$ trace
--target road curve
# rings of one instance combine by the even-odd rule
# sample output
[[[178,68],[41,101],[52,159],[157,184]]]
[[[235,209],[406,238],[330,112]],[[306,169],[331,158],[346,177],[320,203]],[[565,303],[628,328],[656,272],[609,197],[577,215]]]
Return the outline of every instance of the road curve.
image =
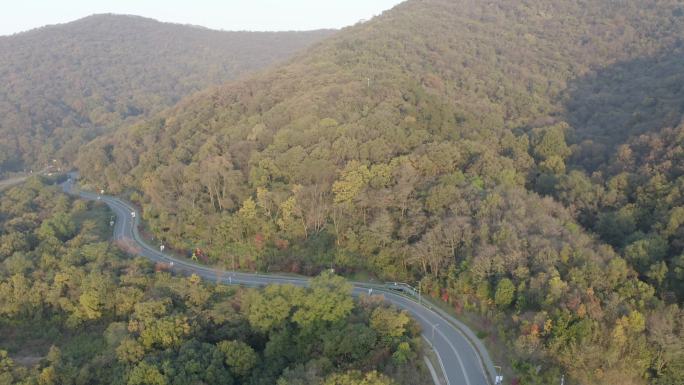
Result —
[[[423,336],[433,347],[438,357],[448,385],[493,385],[496,374],[495,369],[484,346],[471,330],[457,320],[442,311],[418,303],[415,299],[387,290],[383,286],[359,282],[353,282],[354,287],[353,291],[354,295],[369,294],[383,294],[386,301],[408,312],[422,326]],[[300,286],[308,285],[308,278],[273,275],[265,275],[226,271],[205,266],[176,258],[162,253],[144,241],[138,231],[140,216],[132,205],[118,198],[79,190],[75,186],[75,174],[71,174],[69,179],[62,184],[63,192],[89,200],[101,200],[113,210],[117,218],[114,227],[114,239],[135,244],[136,253],[153,261],[169,264],[175,272],[193,273],[203,278],[227,284],[251,286],[263,286],[271,284],[290,284]]]

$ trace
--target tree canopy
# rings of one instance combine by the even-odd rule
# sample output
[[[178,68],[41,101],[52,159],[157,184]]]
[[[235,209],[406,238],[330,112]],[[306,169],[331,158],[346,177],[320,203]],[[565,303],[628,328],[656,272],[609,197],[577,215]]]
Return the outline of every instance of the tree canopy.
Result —
[[[508,347],[517,374],[526,383],[557,383],[562,372],[581,384],[672,383],[677,380],[679,353],[649,331],[658,318],[667,317],[668,335],[680,337],[682,250],[682,139],[680,134],[683,15],[679,1],[536,1],[410,0],[370,21],[343,30],[284,65],[225,86],[200,93],[145,122],[123,128],[86,146],[77,163],[87,181],[115,192],[134,191],[150,231],[182,251],[201,245],[210,262],[250,270],[280,270],[314,275],[332,264],[341,273],[369,272],[383,279],[417,282],[424,291],[449,303],[457,311],[475,313],[495,323],[493,330]],[[281,292],[268,299],[279,312],[256,320],[263,331],[274,332],[286,325],[293,310],[281,305],[296,292]],[[375,329],[375,333],[391,336],[391,331]],[[615,148],[616,157],[601,155]]]
[[[164,265],[153,265],[143,258],[128,259],[110,239],[109,212],[104,205],[66,198],[59,189],[32,178],[25,185],[0,193],[0,237],[16,241],[4,242],[0,262],[0,384],[35,384],[206,385],[277,384],[321,385],[330,381],[368,381],[361,383],[429,384],[430,378],[420,359],[423,347],[417,324],[378,300],[353,301],[349,284],[341,277],[326,273],[312,279],[310,287],[270,286],[264,289],[250,289],[217,285],[194,276],[171,276]],[[396,317],[404,326],[391,341],[382,340],[370,326],[373,315],[380,311],[391,321]],[[43,231],[56,224],[70,231]]]
[[[215,31],[198,27],[163,23],[140,17],[104,14],[95,15],[66,24],[45,27],[9,36],[0,37],[0,103],[0,174],[25,168],[42,169],[54,158],[61,164],[68,164],[76,157],[79,146],[101,134],[153,115],[177,102],[180,98],[210,86],[216,85],[283,60],[333,32],[325,30],[306,32],[279,32],[275,33]]]

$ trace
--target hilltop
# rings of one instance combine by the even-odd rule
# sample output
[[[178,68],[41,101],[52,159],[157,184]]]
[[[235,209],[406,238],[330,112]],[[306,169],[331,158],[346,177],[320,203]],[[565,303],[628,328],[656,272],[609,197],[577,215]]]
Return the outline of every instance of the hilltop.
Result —
[[[134,16],[104,14],[95,15],[69,23],[44,27],[10,36],[0,37],[0,123],[0,173],[28,167],[40,167],[53,157],[68,161],[74,159],[79,145],[111,129],[152,115],[174,104],[184,96],[212,85],[216,85],[283,60],[298,51],[329,35],[334,31],[288,32],[226,32],[191,26],[166,23]]]

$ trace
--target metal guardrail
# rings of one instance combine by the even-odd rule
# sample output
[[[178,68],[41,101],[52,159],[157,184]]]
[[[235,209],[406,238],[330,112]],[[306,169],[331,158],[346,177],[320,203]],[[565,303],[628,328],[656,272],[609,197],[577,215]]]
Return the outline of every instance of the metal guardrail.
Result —
[[[415,288],[408,284],[399,282],[387,282],[386,281],[385,286],[388,290],[398,291],[406,293],[414,296],[418,296],[420,295],[419,290]]]
[[[483,343],[472,331],[469,327],[442,309],[432,301],[430,297],[424,298],[417,289],[412,286],[405,283],[395,282],[387,282],[383,285],[369,284],[361,282],[351,282],[356,286],[372,286],[381,291],[384,289],[411,300],[427,308],[436,313],[448,322],[466,338],[474,348],[478,356],[483,369],[488,374],[487,379],[492,385],[497,385],[501,383],[498,380],[499,376],[491,359]]]

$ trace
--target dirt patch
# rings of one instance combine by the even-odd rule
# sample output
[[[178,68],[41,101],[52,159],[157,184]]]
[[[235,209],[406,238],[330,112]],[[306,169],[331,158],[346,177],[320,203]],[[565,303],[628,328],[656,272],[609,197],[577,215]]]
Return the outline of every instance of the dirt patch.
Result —
[[[142,251],[142,250],[137,244],[137,243],[130,239],[126,238],[125,239],[121,239],[116,241],[115,244],[120,248],[126,252],[130,254],[136,255],[140,255]]]

